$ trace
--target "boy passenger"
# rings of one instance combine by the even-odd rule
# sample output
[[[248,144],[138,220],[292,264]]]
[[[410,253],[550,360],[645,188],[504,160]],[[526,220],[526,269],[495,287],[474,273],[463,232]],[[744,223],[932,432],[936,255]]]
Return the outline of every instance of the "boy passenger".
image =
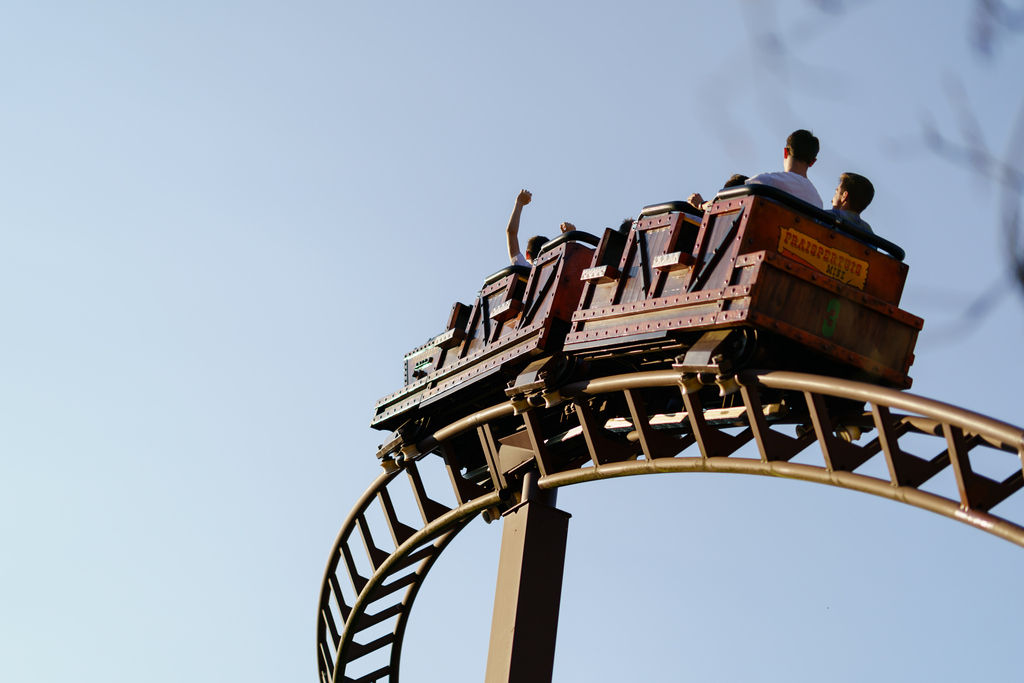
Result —
[[[834,213],[865,231],[873,234],[870,225],[860,217],[860,213],[871,203],[874,193],[873,185],[866,177],[852,173],[842,173],[832,201],[832,208],[830,212]]]

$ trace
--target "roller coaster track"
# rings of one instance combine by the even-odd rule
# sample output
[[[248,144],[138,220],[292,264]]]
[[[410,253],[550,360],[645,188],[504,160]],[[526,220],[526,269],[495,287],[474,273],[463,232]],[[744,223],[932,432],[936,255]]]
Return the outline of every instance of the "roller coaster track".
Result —
[[[783,477],[860,491],[935,512],[1024,547],[1024,527],[988,512],[1023,487],[1024,430],[951,405],[897,391],[856,382],[788,372],[742,373],[723,384],[723,393],[736,394],[736,419],[728,430],[702,407],[693,378],[671,369],[590,380],[564,387],[546,403],[520,413],[534,451],[541,490],[601,479],[670,472],[721,472]],[[517,414],[511,401],[483,410],[445,427],[405,451],[406,457],[384,462],[385,469],[354,506],[335,541],[322,584],[317,622],[317,657],[321,683],[398,681],[402,642],[411,607],[427,573],[446,546],[478,514],[494,518],[510,503],[509,490],[496,491],[462,477],[450,445],[456,437],[475,431],[491,469],[498,458],[489,425]],[[565,410],[567,403],[573,405],[591,460],[558,469],[548,454],[538,415],[544,410]],[[656,420],[648,416],[640,392],[650,388],[679,386],[685,406],[684,428],[672,435],[656,428]],[[635,448],[624,454],[622,445],[607,438],[607,424],[599,424],[588,405],[588,398],[620,394],[630,411],[626,423]],[[802,428],[771,421],[761,401],[767,395],[802,396],[806,403]],[[1016,456],[1010,476],[995,480],[978,472],[970,454],[979,447]],[[430,498],[419,469],[445,466],[458,506],[450,508]],[[919,487],[949,467],[958,492],[952,499]],[[413,527],[399,519],[393,499],[402,494],[414,500],[422,521]],[[900,445],[911,435],[925,435],[938,453],[921,458]],[[860,421],[838,413],[832,397],[867,404]],[[880,454],[886,461],[888,479],[859,474],[855,471]],[[816,441],[820,449],[822,465],[792,463],[792,459]],[[855,429],[877,432],[875,438],[861,445],[847,439]],[[750,457],[735,457],[740,448],[753,441]],[[382,548],[377,541],[388,534],[392,550]],[[504,486],[505,480],[492,472],[492,480]],[[435,451],[443,457],[425,457]]]

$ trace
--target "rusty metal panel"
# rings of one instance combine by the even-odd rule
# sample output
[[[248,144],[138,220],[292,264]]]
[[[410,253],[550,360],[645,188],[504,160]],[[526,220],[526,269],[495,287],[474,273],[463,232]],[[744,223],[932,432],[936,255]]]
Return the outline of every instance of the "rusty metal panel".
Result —
[[[687,276],[685,266],[693,260],[690,251],[700,228],[692,217],[682,213],[667,213],[639,221],[629,234],[620,259],[616,264],[600,262],[610,250],[604,247],[604,241],[623,239],[618,234],[607,231],[594,257],[594,261],[583,277],[586,283],[581,297],[579,310],[598,308],[622,302],[631,302],[679,293]]]
[[[899,305],[908,270],[907,265],[845,234],[827,227],[767,198],[750,196],[738,200],[744,207],[748,216],[742,235],[742,254],[764,250],[780,254],[890,304]],[[716,204],[711,213],[716,213],[720,210]],[[727,203],[732,206],[736,201]]]
[[[453,327],[406,356],[406,386],[376,402],[372,427],[395,429],[418,410],[501,371],[512,374],[536,354],[560,350],[573,312],[577,308],[584,285],[581,275],[591,262],[594,250],[585,244],[569,241],[555,247],[541,256],[525,281],[521,275],[513,273],[482,287],[472,308],[457,305],[449,319],[449,326],[464,322],[465,328]],[[487,393],[487,388],[480,385],[480,393]]]
[[[820,353],[880,376],[897,386],[910,386],[908,374],[921,321],[888,315],[880,302],[871,303],[850,299],[809,279],[821,277],[803,272],[793,273],[767,263],[752,291],[747,323],[781,334]]]

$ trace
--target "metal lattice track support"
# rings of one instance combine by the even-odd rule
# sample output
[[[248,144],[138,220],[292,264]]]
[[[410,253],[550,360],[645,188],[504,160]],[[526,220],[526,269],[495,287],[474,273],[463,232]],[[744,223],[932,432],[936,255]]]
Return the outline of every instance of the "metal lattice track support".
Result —
[[[565,386],[547,404],[519,415],[530,438],[543,489],[614,477],[675,472],[723,472],[775,476],[831,485],[876,495],[944,515],[1024,547],[1024,527],[987,511],[1024,487],[1024,430],[947,404],[867,384],[788,372],[740,373],[730,387],[741,399],[745,428],[733,435],[708,423],[694,379],[672,369],[604,378]],[[401,646],[410,609],[424,578],[441,552],[477,513],[500,506],[509,497],[466,480],[455,463],[452,440],[476,429],[481,451],[499,488],[507,483],[496,467],[497,453],[489,425],[514,414],[512,404],[500,404],[453,423],[410,449],[419,459],[385,462],[385,471],[360,498],[343,525],[333,547],[321,589],[317,629],[317,658],[322,683],[398,681]],[[558,470],[549,457],[539,415],[544,410],[562,410],[571,401],[590,457],[589,464]],[[644,389],[679,386],[686,411],[687,433],[671,436],[653,427],[642,398]],[[590,398],[621,393],[636,440],[631,449],[611,440],[587,404]],[[768,390],[804,397],[808,424],[793,437],[765,419],[761,393]],[[864,403],[876,437],[862,445],[842,439],[843,418],[829,411],[830,397]],[[977,448],[996,449],[1016,458],[1013,473],[1001,480],[982,476],[972,464],[971,454]],[[416,464],[445,467],[458,505],[450,510],[428,495]],[[398,520],[391,494],[408,485],[423,522],[415,528]],[[956,482],[956,500],[919,489],[922,485],[949,467]],[[930,436],[939,447],[929,459],[916,456],[900,443],[910,434]],[[861,466],[879,456],[884,458],[889,477],[885,479],[855,473]],[[813,443],[819,444],[822,466],[789,462]],[[738,450],[753,440],[758,458],[736,456]],[[384,521],[382,529],[373,529],[368,516],[373,508]],[[394,550],[383,550],[375,540],[389,534]],[[378,664],[350,673],[375,656]],[[698,446],[693,457],[680,456],[694,445]],[[424,458],[423,454],[437,451],[442,458]]]

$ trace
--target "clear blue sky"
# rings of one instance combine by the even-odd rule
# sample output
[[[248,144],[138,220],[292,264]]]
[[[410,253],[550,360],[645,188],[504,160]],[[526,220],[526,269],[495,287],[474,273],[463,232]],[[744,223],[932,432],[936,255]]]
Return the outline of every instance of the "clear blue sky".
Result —
[[[647,204],[714,191],[730,174],[779,169],[785,135],[806,126],[823,141],[811,179],[828,198],[843,170],[867,174],[879,190],[865,217],[879,233],[905,247],[911,269],[903,307],[927,320],[912,372],[915,392],[1022,425],[1024,301],[1019,291],[999,298],[979,322],[961,315],[978,295],[1008,283],[996,188],[966,166],[940,158],[923,143],[925,121],[956,143],[964,142],[958,106],[970,110],[986,150],[1005,160],[1021,115],[1024,36],[998,31],[990,60],[971,49],[975,3],[968,0],[765,2],[327,2],[23,3],[5,8],[0,33],[0,681],[314,681],[315,606],[327,553],[346,512],[379,471],[373,454],[382,435],[368,427],[374,401],[400,387],[402,355],[439,331],[453,301],[470,302],[484,277],[504,265],[502,229],[521,186],[535,193],[523,216],[523,231],[552,233],[563,219],[596,233]],[[1020,680],[1024,550],[938,516],[868,496],[801,483],[721,474],[609,481],[562,491],[559,502],[572,516],[556,668],[557,681],[709,681]],[[475,522],[441,558],[422,591],[406,635],[404,682],[482,681],[501,526]],[[1011,500],[994,512],[1022,522],[1024,503]]]

